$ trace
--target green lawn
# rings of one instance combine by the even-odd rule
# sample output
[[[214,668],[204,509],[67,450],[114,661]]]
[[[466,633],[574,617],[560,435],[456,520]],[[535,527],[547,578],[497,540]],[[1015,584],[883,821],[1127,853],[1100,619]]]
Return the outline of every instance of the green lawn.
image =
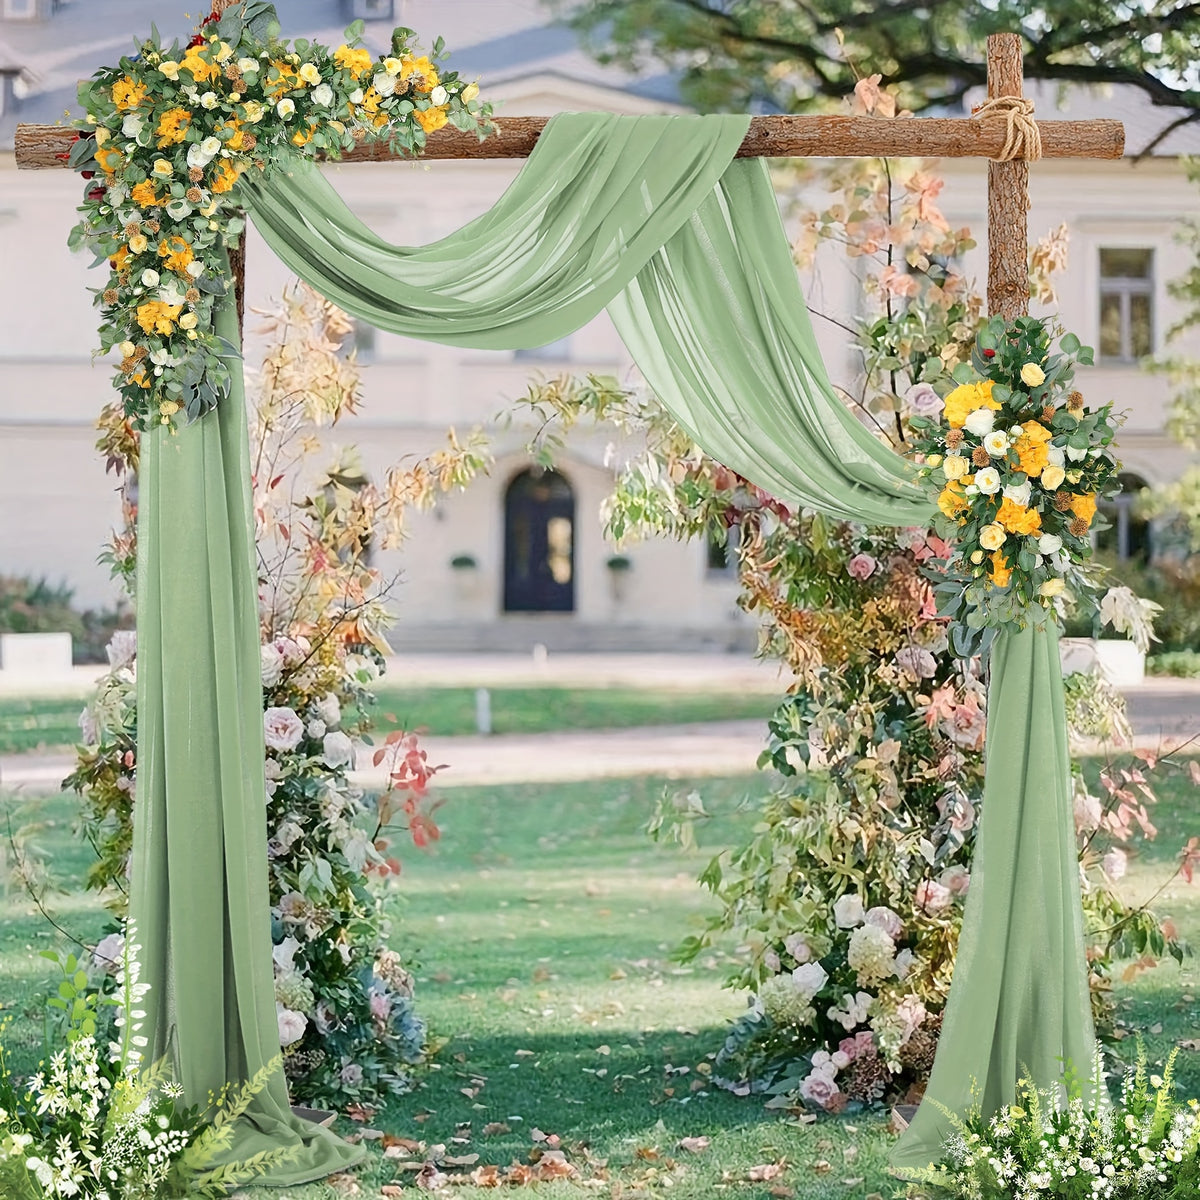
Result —
[[[775,695],[760,693],[698,693],[672,689],[531,687],[490,689],[494,733],[535,733],[572,729],[617,728],[745,718],[766,720],[779,700]],[[400,727],[426,727],[431,734],[446,736],[476,733],[476,694],[474,688],[426,688],[405,690],[390,688],[381,691],[372,712],[381,732]],[[0,755],[73,745],[79,736],[78,717],[85,701],[78,698],[4,699],[0,699]]]
[[[601,1193],[626,1200],[649,1195],[669,1175],[673,1193],[691,1200],[723,1193],[758,1200],[793,1195],[809,1200],[858,1200],[897,1192],[883,1170],[890,1140],[880,1116],[820,1120],[807,1126],[706,1086],[705,1070],[741,1000],[720,987],[732,946],[685,971],[669,961],[669,951],[711,903],[693,882],[703,856],[649,843],[642,830],[664,782],[647,780],[455,790],[442,812],[444,835],[435,854],[409,854],[397,902],[397,946],[418,961],[419,1003],[435,1035],[448,1038],[420,1090],[375,1118],[373,1127],[501,1167],[530,1156],[536,1129],[555,1136],[587,1178],[609,1177]],[[1144,1031],[1152,1057],[1161,1057],[1176,1040],[1198,1036],[1200,971],[1190,958],[1181,969],[1171,964],[1119,986],[1127,1026]],[[3,910],[0,967],[6,1006],[14,1015],[19,1065],[27,1068],[41,1032],[24,1012],[49,974],[31,951],[54,940],[21,897],[10,895]],[[1127,883],[1134,894],[1151,888],[1168,873],[1179,836],[1198,826],[1191,786],[1167,790],[1156,816],[1164,831],[1160,844],[1132,864]],[[78,876],[88,853],[69,835],[70,798],[47,801],[45,840],[59,878]],[[94,938],[103,923],[93,900],[68,893],[55,902],[55,914],[74,932]],[[1200,894],[1180,885],[1158,902],[1192,940],[1200,943]],[[355,1194],[375,1198],[393,1180],[411,1189],[414,1173],[374,1152]],[[695,786],[719,809],[755,787],[755,779],[704,780]],[[323,1200],[348,1193],[321,1183],[282,1191],[251,1190],[254,1200]],[[1200,1091],[1200,1054],[1187,1052],[1181,1078],[1192,1095]],[[710,846],[732,839],[742,818],[727,818],[707,830]],[[769,1182],[749,1182],[750,1168],[785,1161],[783,1172]],[[580,1186],[558,1181],[537,1188],[546,1197],[583,1196]],[[684,1137],[711,1139],[698,1154],[678,1148]],[[461,1185],[450,1194],[485,1194]]]

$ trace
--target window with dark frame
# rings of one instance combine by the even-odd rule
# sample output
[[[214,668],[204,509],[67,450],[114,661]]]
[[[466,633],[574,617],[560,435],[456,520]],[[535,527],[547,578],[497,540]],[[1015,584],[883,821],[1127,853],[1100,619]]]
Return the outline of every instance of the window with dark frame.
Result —
[[[1100,284],[1099,289],[1099,356],[1103,363],[1134,363],[1153,352],[1154,340],[1153,318],[1154,250],[1150,248],[1122,247],[1099,249]]]

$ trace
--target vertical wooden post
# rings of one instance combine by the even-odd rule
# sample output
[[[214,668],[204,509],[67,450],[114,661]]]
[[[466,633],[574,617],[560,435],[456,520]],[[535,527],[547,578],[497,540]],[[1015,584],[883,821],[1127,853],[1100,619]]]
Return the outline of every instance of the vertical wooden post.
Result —
[[[244,332],[246,247],[246,231],[243,230],[237,247],[229,251],[230,268],[236,304],[239,330],[239,334]],[[219,16],[228,8],[240,4],[243,0],[213,0],[211,11]]]
[[[1024,158],[992,162],[988,163],[988,277],[987,300],[989,313],[1011,319],[1028,313],[1028,238],[1027,219],[1029,166]],[[1019,34],[999,33],[987,37],[987,97],[1022,96],[1022,43]]]

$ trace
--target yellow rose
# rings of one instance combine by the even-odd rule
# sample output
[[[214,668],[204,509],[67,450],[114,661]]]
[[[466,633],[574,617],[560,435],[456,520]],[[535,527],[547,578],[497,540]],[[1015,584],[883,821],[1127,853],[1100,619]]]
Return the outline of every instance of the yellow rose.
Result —
[[[135,352],[136,348],[135,344],[131,341],[126,340],[119,344],[119,350],[124,358],[130,358]]]
[[[970,560],[972,564],[978,565],[982,563],[984,559],[984,552],[981,550],[975,550],[970,556]]]
[[[130,251],[135,254],[141,254],[148,248],[148,242],[146,237],[140,234],[136,234],[130,237],[128,244]]]
[[[299,67],[298,73],[301,79],[310,84],[319,84],[321,79],[319,71],[315,64],[306,62]]]
[[[984,550],[991,551],[998,550],[1006,540],[1007,535],[1003,527],[995,522],[984,527],[980,533],[979,541]]]
[[[388,57],[383,60],[384,68],[387,74],[394,76],[400,72],[402,65],[401,59],[394,57]]]
[[[967,459],[960,455],[948,455],[944,460],[941,465],[946,478],[951,481],[961,479],[968,471]]]
[[[1041,385],[1045,380],[1045,374],[1041,367],[1035,363],[1030,362],[1025,364],[1022,368],[1020,374],[1021,379],[1028,387],[1036,387]]]
[[[1065,481],[1065,472],[1063,468],[1054,465],[1044,467],[1040,475],[1040,481],[1043,488],[1048,491],[1055,491]]]
[[[177,79],[181,63],[171,60],[164,60],[158,66],[158,70],[169,79],[173,80]]]
[[[174,169],[172,163],[165,159],[160,158],[155,160],[152,173],[164,177],[171,177],[174,173]]]
[[[191,329],[186,331],[186,337],[190,340],[197,340],[198,336],[197,330]]]
[[[1060,577],[1052,577],[1041,584],[1038,590],[1039,594],[1044,597],[1052,597],[1061,594],[1065,588],[1065,581]]]
[[[97,145],[102,146],[108,141],[111,136],[111,131],[103,127],[98,127],[95,132],[94,137]]]
[[[174,401],[167,400],[160,402],[159,409],[161,415],[168,417],[179,411],[180,405]]]
[[[926,457],[925,461],[928,466],[933,467],[940,465],[943,460],[943,456],[939,454],[931,454]]]
[[[178,320],[179,327],[185,330],[190,330],[195,328],[198,323],[198,316],[193,312],[183,313]]]
[[[465,87],[460,94],[461,100],[465,103],[469,103],[477,97],[479,93],[479,88],[477,83],[473,82]]]
[[[228,61],[233,55],[233,51],[230,45],[226,42],[222,41],[215,56],[217,62],[224,63]]]

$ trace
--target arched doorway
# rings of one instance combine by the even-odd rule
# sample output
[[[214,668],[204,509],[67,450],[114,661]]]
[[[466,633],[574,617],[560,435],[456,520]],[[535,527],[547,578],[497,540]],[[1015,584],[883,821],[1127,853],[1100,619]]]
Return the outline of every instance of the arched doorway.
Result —
[[[1097,536],[1097,548],[1115,556],[1118,561],[1148,562],[1152,553],[1150,522],[1137,511],[1138,496],[1148,485],[1145,479],[1134,473],[1122,472],[1118,477],[1122,490],[1109,501],[1099,506],[1111,524],[1111,528],[1101,531]]]
[[[504,558],[504,586],[503,607],[505,612],[574,612],[574,545],[575,499],[570,483],[557,471],[532,468],[519,473],[509,484],[505,497]]]

